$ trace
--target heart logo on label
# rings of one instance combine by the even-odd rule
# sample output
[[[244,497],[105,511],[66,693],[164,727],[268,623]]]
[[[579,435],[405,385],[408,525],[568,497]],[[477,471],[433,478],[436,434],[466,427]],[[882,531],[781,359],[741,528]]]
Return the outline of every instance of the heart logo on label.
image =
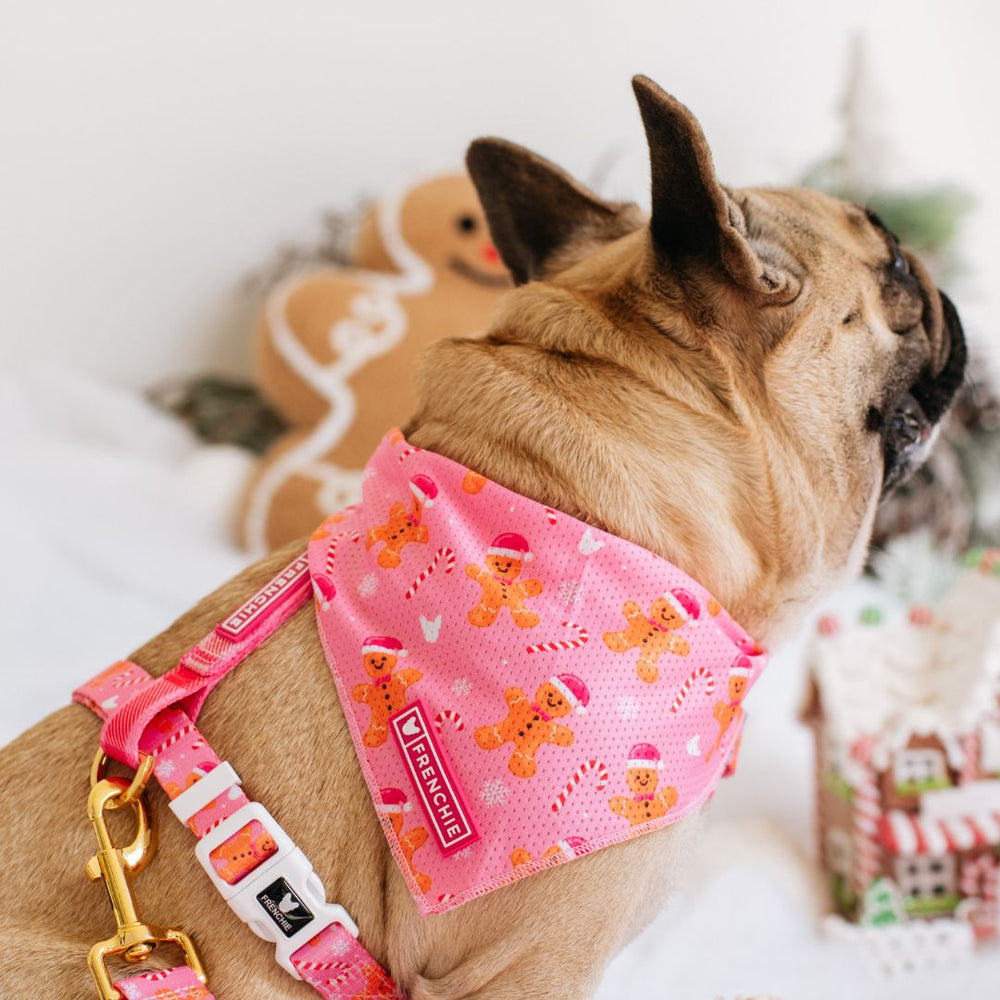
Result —
[[[118,700],[118,696],[116,695],[107,699],[101,703],[101,707],[106,710],[110,710],[114,709],[117,705]]]
[[[589,527],[585,532],[580,541],[578,547],[580,552],[585,555],[593,554],[604,546],[604,542],[594,537]]]
[[[401,727],[402,734],[410,737],[420,735],[422,731],[416,717],[412,715],[405,720]]]
[[[694,734],[688,742],[686,746],[687,752],[692,756],[700,756],[700,734]]]
[[[426,641],[430,643],[436,642],[439,637],[442,618],[442,614],[438,614],[435,618],[429,620],[423,615],[420,616],[420,623],[423,635]]]

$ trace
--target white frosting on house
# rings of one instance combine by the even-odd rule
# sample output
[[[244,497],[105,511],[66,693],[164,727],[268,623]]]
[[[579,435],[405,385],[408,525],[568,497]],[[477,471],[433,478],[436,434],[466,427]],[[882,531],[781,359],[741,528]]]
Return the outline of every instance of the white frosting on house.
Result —
[[[951,766],[960,768],[964,754],[958,737],[973,732],[988,713],[996,711],[1000,682],[1000,579],[975,571],[962,572],[953,588],[935,610],[932,624],[916,625],[907,620],[876,625],[866,624],[846,625],[832,635],[817,636],[811,647],[810,669],[817,686],[825,732],[840,758],[860,736],[876,737],[874,761],[879,768],[887,765],[891,752],[905,745],[912,735],[935,735],[944,743]]]
[[[969,816],[991,817],[995,814],[1000,814],[1000,782],[993,780],[980,780],[953,787],[925,791],[920,798],[920,816],[926,820],[959,820]],[[990,819],[993,825],[997,823],[997,819]]]
[[[870,966],[890,977],[946,968],[952,964],[972,958],[975,941],[973,929],[967,921],[943,918],[934,920],[915,920],[888,926],[861,926],[849,923],[837,915],[828,915],[823,922],[823,930],[829,938],[857,947]]]

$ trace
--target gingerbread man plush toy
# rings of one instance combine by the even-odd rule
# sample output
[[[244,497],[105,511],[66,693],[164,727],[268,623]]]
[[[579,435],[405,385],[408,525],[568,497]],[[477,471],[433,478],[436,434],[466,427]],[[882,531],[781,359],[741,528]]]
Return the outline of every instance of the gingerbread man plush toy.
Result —
[[[626,819],[633,826],[663,817],[677,801],[678,793],[676,787],[668,786],[658,792],[659,771],[664,768],[659,751],[650,743],[640,743],[631,748],[625,777],[632,796],[614,796],[609,801],[609,808],[616,814]]]
[[[406,692],[409,687],[421,680],[423,673],[411,668],[395,671],[399,660],[409,655],[399,640],[391,637],[372,636],[365,639],[362,649],[362,659],[365,670],[374,680],[370,683],[356,684],[352,691],[352,699],[368,706],[371,714],[370,726],[362,738],[367,747],[378,747],[385,743],[388,735],[388,718],[406,704]]]
[[[478,727],[474,734],[475,741],[482,750],[495,750],[510,742],[514,742],[514,750],[508,762],[510,772],[520,778],[532,778],[537,770],[536,753],[543,744],[552,744],[563,747],[571,747],[575,738],[571,729],[555,721],[574,712],[583,716],[589,701],[589,691],[581,679],[573,674],[559,674],[537,688],[534,701],[529,700],[523,689],[512,686],[507,689],[504,696],[508,707],[508,716],[495,724]]]
[[[494,308],[512,282],[489,236],[486,220],[470,177],[463,173],[430,178],[407,191],[379,200],[366,216],[358,235],[353,268],[320,267],[294,274],[269,293],[256,326],[253,366],[259,390],[290,427],[264,456],[246,487],[240,521],[245,544],[254,550],[273,549],[306,535],[327,512],[355,502],[361,491],[362,469],[385,429],[407,420],[417,407],[415,369],[422,350],[440,338],[471,336],[486,328]]]
[[[524,536],[514,533],[502,533],[495,538],[487,551],[484,567],[469,563],[466,568],[466,575],[480,585],[482,591],[480,602],[466,615],[469,623],[478,627],[489,627],[495,622],[502,608],[507,607],[514,624],[523,629],[539,625],[540,616],[525,606],[526,599],[540,594],[544,588],[538,579],[518,581],[523,566],[534,557]]]
[[[411,494],[410,509],[401,500],[393,503],[389,511],[387,522],[370,528],[367,533],[365,543],[368,549],[381,541],[385,546],[378,552],[377,561],[382,568],[397,568],[401,562],[403,548],[410,543],[426,544],[429,539],[429,532],[423,521],[424,512],[431,507],[438,491],[435,482],[428,476],[419,474],[412,477],[409,485]]]
[[[646,683],[655,683],[659,676],[658,663],[664,652],[685,657],[690,651],[688,640],[674,633],[686,624],[697,622],[700,616],[700,606],[696,598],[684,588],[675,588],[655,600],[647,617],[639,605],[631,600],[624,603],[622,610],[629,624],[621,631],[604,633],[603,641],[612,652],[625,652],[638,647],[637,676]]]
[[[729,671],[728,684],[729,702],[717,702],[713,710],[713,715],[719,725],[719,731],[716,740],[708,752],[705,759],[709,760],[720,746],[723,738],[730,727],[741,719],[744,711],[742,701],[746,693],[751,669],[751,662],[747,656],[740,655],[734,661]]]
[[[383,788],[381,792],[381,803],[378,807],[379,812],[388,816],[409,868],[422,892],[427,893],[432,885],[430,877],[416,868],[413,861],[413,856],[428,840],[428,831],[422,826],[412,827],[406,834],[402,833],[405,813],[412,811],[412,805],[403,791],[398,788]]]

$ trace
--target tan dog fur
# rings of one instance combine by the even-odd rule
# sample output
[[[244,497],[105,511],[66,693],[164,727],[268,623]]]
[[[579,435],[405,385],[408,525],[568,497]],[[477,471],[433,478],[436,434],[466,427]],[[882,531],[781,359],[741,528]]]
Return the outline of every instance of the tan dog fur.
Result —
[[[802,189],[726,191],[715,180],[707,147],[691,114],[641,77],[635,83],[651,146],[654,209],[649,226],[635,208],[601,203],[552,166],[523,150],[494,140],[475,143],[469,157],[499,249],[521,286],[505,298],[485,339],[438,343],[424,357],[418,413],[405,431],[412,444],[437,451],[529,497],[636,542],[675,562],[709,588],[751,633],[768,643],[824,590],[860,568],[882,480],[882,435],[871,427],[873,405],[888,413],[908,387],[935,378],[937,419],[961,374],[960,328],[944,321],[942,301],[917,262],[909,259],[920,285],[897,288],[885,275],[892,253],[885,236],[855,207]],[[312,608],[305,608],[245,662],[208,701],[199,725],[312,860],[329,892],[359,923],[364,943],[412,998],[579,998],[591,995],[605,964],[657,911],[685,868],[696,818],[533,876],[440,916],[421,919],[389,852],[368,795],[317,636]],[[88,996],[85,949],[112,929],[105,894],[81,874],[95,844],[84,817],[88,767],[100,727],[94,715],[75,705],[57,712],[16,740],[0,757],[0,796],[6,807],[0,854],[7,903],[0,916],[5,953],[0,986],[3,996]],[[222,999],[308,997],[273,962],[271,948],[241,927],[208,885],[193,856],[193,838],[165,811],[163,794],[153,791],[161,839],[158,857],[134,885],[145,916],[185,927],[200,945],[214,992]],[[243,572],[133,655],[158,674],[300,549],[300,543]],[[525,229],[518,191],[529,191],[534,223]]]

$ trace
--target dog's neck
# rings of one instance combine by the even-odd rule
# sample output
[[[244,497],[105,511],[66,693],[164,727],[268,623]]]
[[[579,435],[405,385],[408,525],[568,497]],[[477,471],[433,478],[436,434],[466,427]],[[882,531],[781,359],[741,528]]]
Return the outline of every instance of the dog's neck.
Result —
[[[726,377],[717,360],[703,351],[695,360],[690,349],[665,336],[661,324],[631,322],[620,327],[580,298],[550,285],[508,295],[485,339],[439,342],[426,355],[420,378],[422,406],[405,430],[411,443],[447,456],[526,496],[642,546],[671,561],[712,591],[746,629],[768,643],[817,596],[821,581],[829,586],[831,562],[844,566],[844,553],[826,553],[818,511],[810,511],[796,484],[803,471],[792,467],[757,431],[726,391]]]

